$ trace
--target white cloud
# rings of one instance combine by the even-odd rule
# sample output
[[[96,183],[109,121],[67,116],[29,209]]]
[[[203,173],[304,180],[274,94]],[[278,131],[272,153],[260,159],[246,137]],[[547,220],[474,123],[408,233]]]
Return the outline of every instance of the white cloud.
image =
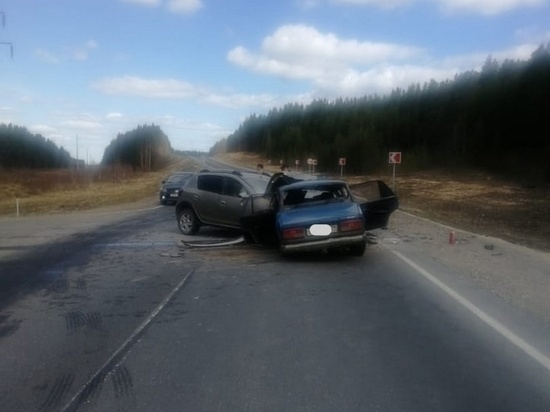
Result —
[[[100,123],[95,121],[83,120],[67,120],[60,123],[63,127],[84,130],[90,130],[99,129],[102,127]]]
[[[33,54],[37,58],[43,62],[48,64],[55,65],[59,65],[60,61],[56,56],[49,52],[43,49],[36,49]]]
[[[154,7],[158,6],[161,4],[161,0],[118,0],[127,3],[131,3],[141,5],[141,6]]]
[[[210,93],[203,96],[202,101],[217,106],[233,109],[245,107],[258,108],[271,108],[279,104],[278,97],[268,94],[262,94],[254,95],[231,93],[226,94]]]
[[[156,7],[160,6],[164,4],[171,12],[183,14],[191,14],[197,11],[203,7],[203,3],[202,0],[165,0],[167,1],[159,0],[118,0],[127,3],[131,3],[142,6],[151,7]]]
[[[550,31],[546,27],[542,30],[536,26],[530,26],[521,28],[515,31],[514,35],[517,40],[521,42],[530,43],[535,43],[539,45],[544,43],[545,44],[550,42]]]
[[[360,93],[367,89],[376,90],[382,88],[386,91],[389,80],[379,81],[376,76],[388,77],[387,70],[395,70],[394,62],[409,61],[423,56],[424,52],[420,48],[389,43],[379,43],[345,39],[340,39],[336,35],[321,33],[313,27],[295,25],[281,27],[272,35],[267,37],[262,43],[261,50],[257,53],[253,53],[239,46],[228,53],[228,60],[234,64],[259,73],[279,76],[288,79],[307,80],[323,91],[334,93],[339,89],[346,94],[353,92]],[[405,78],[401,73],[397,78]],[[389,76],[390,80],[397,77]]]
[[[321,0],[297,0],[297,5],[301,8],[305,10],[308,10],[316,8],[316,7],[320,6],[321,2]]]
[[[133,76],[126,76],[117,78],[107,78],[96,82],[93,86],[97,89],[106,94],[113,95],[128,95],[139,96],[149,98],[163,98],[174,99],[189,98],[199,94],[198,88],[189,83],[183,81],[172,79],[145,79]]]
[[[120,113],[116,112],[112,112],[110,113],[109,113],[104,117],[108,120],[113,120],[120,119],[124,118],[124,115]]]
[[[393,8],[397,7],[414,2],[416,0],[329,0],[333,3],[338,4],[345,4],[363,6],[375,6],[381,8]]]
[[[169,0],[167,5],[168,9],[176,13],[189,14],[193,13],[199,10],[203,6],[201,0]]]
[[[280,77],[291,80],[306,81],[313,87],[311,94],[316,97],[333,98],[343,96],[358,96],[376,93],[388,93],[397,88],[407,88],[414,83],[422,84],[431,80],[442,81],[453,78],[455,74],[465,70],[480,69],[489,55],[501,62],[506,59],[519,60],[526,60],[536,48],[535,43],[527,43],[503,50],[487,50],[467,55],[449,57],[437,60],[428,56],[426,52],[416,47],[389,43],[377,43],[348,39],[341,39],[332,34],[321,33],[314,28],[307,26],[283,26],[272,35],[265,38],[258,52],[252,52],[242,47],[237,47],[228,52],[227,57],[229,61],[252,72]]]
[[[294,25],[280,27],[274,34],[264,39],[259,53],[254,54],[242,47],[236,47],[227,54],[228,60],[234,64],[256,72],[275,75],[291,79],[306,79],[313,80],[324,77],[331,77],[343,72],[348,66],[366,67],[391,61],[409,59],[422,54],[421,49],[413,47],[387,43],[362,42],[355,40],[342,40],[332,33],[324,34],[309,26]]]
[[[96,50],[98,47],[98,43],[93,40],[88,40],[84,46],[74,51],[73,56],[76,60],[83,61],[89,60],[88,59],[91,51]]]
[[[452,68],[459,72],[470,70],[480,70],[482,67],[488,56],[490,56],[495,59],[500,63],[504,62],[506,60],[528,60],[533,52],[536,50],[539,45],[534,43],[530,44],[527,43],[500,50],[489,50],[463,55],[459,55],[448,57],[437,63],[438,66],[444,68]]]
[[[30,130],[34,133],[38,133],[44,135],[54,133],[58,131],[53,127],[48,125],[40,124],[36,124],[38,125],[34,125],[30,126]]]
[[[370,6],[384,9],[402,7],[413,3],[426,2],[431,2],[442,7],[446,12],[467,12],[486,15],[494,15],[510,11],[516,9],[540,6],[548,3],[548,0],[325,0],[325,2],[338,5]],[[300,0],[303,4],[310,5],[314,5],[322,0]]]
[[[432,0],[441,5],[446,11],[463,11],[488,15],[494,15],[510,11],[516,9],[541,6],[548,3],[548,0]]]
[[[127,76],[118,78],[109,78],[101,80],[95,83],[93,87],[105,94],[112,95],[138,96],[153,99],[192,99],[206,104],[233,109],[244,107],[272,107],[277,103],[274,96],[267,94],[252,95],[233,93],[234,92],[221,93],[212,91],[206,88],[200,87],[181,80],[171,79],[148,79],[132,76]]]

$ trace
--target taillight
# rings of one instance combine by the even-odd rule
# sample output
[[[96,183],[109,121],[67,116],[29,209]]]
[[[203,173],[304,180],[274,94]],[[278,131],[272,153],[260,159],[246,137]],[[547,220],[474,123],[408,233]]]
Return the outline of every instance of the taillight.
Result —
[[[282,233],[282,237],[284,240],[288,240],[297,239],[305,237],[305,230],[302,228],[292,228],[288,229],[284,229]]]
[[[350,231],[354,231],[363,230],[364,226],[363,224],[363,220],[359,219],[355,219],[351,220],[348,220],[340,222],[340,231],[345,232]]]

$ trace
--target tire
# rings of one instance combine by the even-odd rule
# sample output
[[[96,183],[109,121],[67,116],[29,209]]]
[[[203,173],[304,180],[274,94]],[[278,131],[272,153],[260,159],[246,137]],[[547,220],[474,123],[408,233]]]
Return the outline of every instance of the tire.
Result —
[[[199,228],[199,222],[197,217],[193,209],[189,208],[185,208],[178,212],[178,221],[177,219],[179,229],[183,235],[191,235],[196,234]]]
[[[366,242],[359,242],[361,243],[354,244],[349,247],[349,252],[350,256],[360,257],[363,256],[366,248]]]

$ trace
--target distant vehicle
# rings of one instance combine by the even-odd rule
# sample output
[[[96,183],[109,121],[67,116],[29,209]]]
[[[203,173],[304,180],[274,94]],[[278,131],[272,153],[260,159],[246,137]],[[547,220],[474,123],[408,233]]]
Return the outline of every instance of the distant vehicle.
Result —
[[[175,204],[177,200],[180,191],[182,187],[186,184],[193,174],[192,172],[177,172],[170,175],[164,180],[162,181],[162,185],[159,191],[159,197],[160,203],[164,205],[169,204]]]
[[[187,235],[195,234],[202,225],[209,225],[239,229],[261,243],[276,243],[283,253],[340,249],[348,251],[351,255],[360,256],[364,253],[366,244],[365,231],[387,226],[390,215],[398,208],[398,198],[383,181],[375,181],[362,183],[370,187],[371,199],[363,199],[353,194],[346,182],[342,180],[297,178],[284,173],[277,173],[270,177],[263,174],[243,172],[203,172],[195,175],[181,192],[176,205],[176,216],[180,231]]]

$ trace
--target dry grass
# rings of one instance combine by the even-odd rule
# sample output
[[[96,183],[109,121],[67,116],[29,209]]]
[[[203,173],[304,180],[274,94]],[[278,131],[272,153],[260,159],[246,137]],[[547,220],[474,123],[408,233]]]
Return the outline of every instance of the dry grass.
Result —
[[[55,213],[91,209],[116,204],[132,202],[157,195],[160,183],[170,172],[177,170],[196,170],[198,165],[191,159],[175,158],[168,167],[160,171],[146,173],[119,166],[106,168],[96,167],[78,170],[71,169],[61,170],[30,170],[0,171],[0,215],[16,215],[18,202],[20,215],[26,215],[46,213]]]
[[[398,192],[402,209],[434,220],[466,230],[499,238],[538,249],[550,251],[550,187],[530,187],[480,174],[433,172],[399,177],[397,181]]]

